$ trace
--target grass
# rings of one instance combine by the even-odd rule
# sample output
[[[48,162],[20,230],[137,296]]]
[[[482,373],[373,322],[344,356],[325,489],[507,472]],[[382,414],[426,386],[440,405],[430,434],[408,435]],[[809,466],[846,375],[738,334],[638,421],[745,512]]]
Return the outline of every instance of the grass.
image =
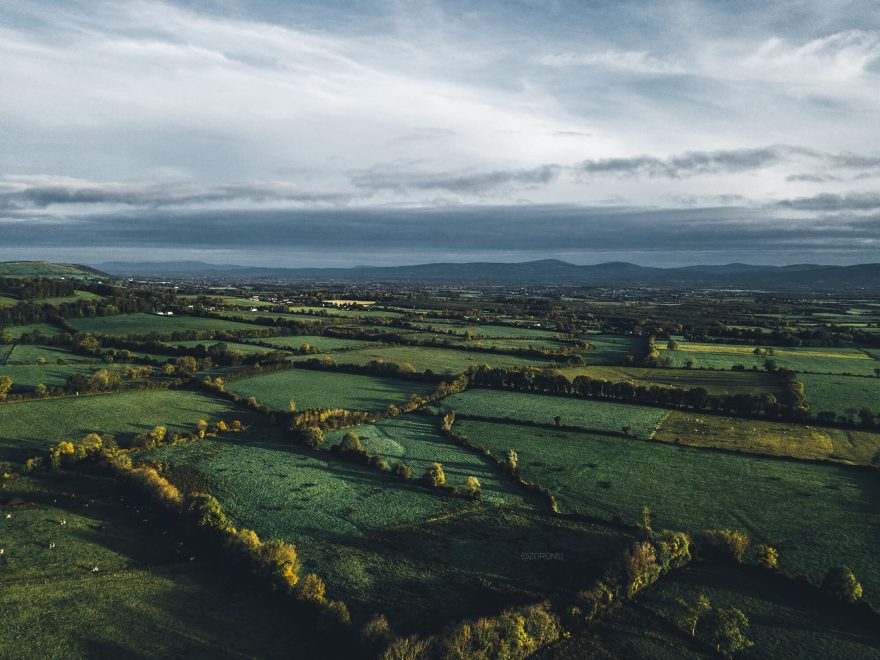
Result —
[[[257,657],[287,657],[291,648],[296,648],[298,657],[323,657],[316,635],[299,626],[257,591],[248,591],[231,580],[217,580],[217,567],[152,519],[148,512],[122,502],[115,484],[103,477],[80,473],[15,480],[11,494],[18,504],[0,506],[4,554],[0,562],[0,608],[4,613],[4,625],[0,627],[0,646],[7,657]]]
[[[462,415],[521,421],[533,421],[545,424],[553,424],[555,415],[561,416],[563,425],[579,427],[599,432],[620,432],[623,426],[630,426],[635,434],[641,437],[650,437],[669,412],[660,408],[564,397],[481,389],[471,389],[461,393],[452,395],[440,401],[439,406],[442,411],[453,410]]]
[[[546,362],[532,359],[500,354],[475,352],[453,349],[426,347],[397,346],[393,347],[373,348],[329,354],[340,364],[364,365],[373,360],[380,360],[400,364],[409,363],[418,371],[430,370],[435,373],[458,374],[473,365],[488,364],[495,367],[507,367],[526,366],[541,367],[546,366]],[[309,359],[307,356],[296,359]]]
[[[244,355],[256,355],[268,353],[273,350],[247,343],[235,342],[223,342],[226,346],[228,352],[238,352]],[[174,347],[195,348],[200,345],[205,347],[206,349],[220,342],[213,340],[184,340],[182,341],[173,341],[163,342],[170,347]]]
[[[64,385],[69,376],[75,373],[91,374],[102,366],[98,365],[85,364],[81,362],[74,362],[69,364],[61,365],[50,363],[41,366],[34,364],[7,364],[0,367],[0,375],[5,375],[13,380],[13,391],[30,390],[41,383],[47,386],[54,387]],[[115,367],[109,366],[107,368],[112,371]]]
[[[370,345],[375,342],[353,339],[343,339],[318,335],[290,335],[285,336],[262,338],[260,341],[271,344],[281,349],[289,349],[298,350],[305,344],[315,347],[322,352],[326,352],[343,349],[359,348]]]
[[[342,309],[334,307],[308,306],[292,306],[287,310],[292,313],[307,313],[307,315],[317,314],[323,316],[354,318],[399,318],[400,314],[393,312],[378,310],[356,310]]]
[[[31,323],[33,324],[10,326],[4,326],[0,327],[0,336],[9,334],[14,339],[18,339],[24,334],[34,332],[38,332],[44,335],[51,336],[57,335],[62,333],[61,329],[52,325],[44,323]]]
[[[615,366],[562,367],[559,371],[571,380],[580,375],[615,382],[628,382],[635,386],[654,386],[690,388],[702,387],[711,394],[722,395],[765,393],[779,394],[781,389],[778,378],[771,374],[764,372],[747,371],[743,372],[725,372],[721,373],[709,370],[653,368]]]
[[[305,570],[316,570],[328,583],[328,596],[344,598],[357,618],[381,610],[398,632],[433,631],[461,618],[495,613],[512,603],[534,602],[543,593],[572,593],[598,575],[608,560],[619,553],[629,537],[608,528],[556,519],[517,507],[512,509],[441,496],[383,472],[331,458],[328,451],[317,452],[281,442],[276,436],[247,433],[227,441],[209,441],[163,448],[151,455],[169,463],[177,483],[205,488],[216,494],[237,525],[253,528],[262,536],[284,538],[296,545]],[[566,561],[522,561],[522,552],[563,552]]]
[[[355,410],[377,411],[386,409],[389,404],[405,402],[413,392],[428,393],[435,387],[430,383],[306,369],[289,369],[264,375],[250,377],[228,383],[226,389],[244,397],[255,396],[258,402],[277,410],[288,411],[289,400],[294,400],[299,410],[311,408],[340,407]]]
[[[12,297],[5,295],[0,294],[0,307],[5,306],[10,306],[18,304],[21,301],[17,298]]]
[[[880,378],[870,378],[835,375],[802,374],[797,378],[805,385],[805,392],[810,409],[814,414],[825,411],[834,412],[837,416],[854,417],[858,421],[857,412],[864,407],[875,413],[880,413]]]
[[[877,366],[870,356],[859,349],[851,348],[775,347],[773,355],[767,355],[765,359],[775,361],[778,367],[807,372],[864,375],[873,375],[873,368]],[[697,368],[718,369],[729,369],[736,365],[742,365],[749,369],[756,366],[759,370],[764,368],[765,357],[755,356],[753,352],[757,346],[714,343],[695,343],[680,341],[678,350],[661,349],[661,358],[671,358],[673,367],[684,367],[688,359],[693,359]]]
[[[40,261],[9,261],[0,263],[0,277],[20,277],[24,278],[47,277],[76,278],[94,280],[107,280],[109,276],[91,268],[74,264],[65,264]]]
[[[732,566],[704,565],[697,564],[667,577],[639,597],[640,604],[674,625],[682,612],[681,600],[692,604],[700,594],[707,596],[714,607],[736,607],[746,614],[750,621],[749,637],[756,645],[736,657],[746,658],[803,658],[812,657],[865,658],[875,656],[880,645],[880,633],[854,621],[831,603],[805,602],[800,594],[781,589],[755,575]]]
[[[114,434],[120,443],[124,443],[134,435],[148,431],[157,425],[166,425],[170,431],[189,431],[200,417],[211,420],[238,418],[245,422],[247,415],[228,401],[192,391],[178,390],[150,390],[21,402],[0,403],[0,461],[19,463],[27,458],[44,452],[52,445],[62,440],[79,439],[91,432]]]
[[[255,325],[205,317],[180,316],[166,317],[153,314],[136,313],[110,316],[72,319],[69,322],[80,331],[101,334],[122,336],[133,335],[145,335],[153,333],[168,334],[178,331],[218,331],[261,330],[266,328]]]
[[[490,338],[469,340],[459,334],[450,334],[423,332],[419,332],[407,336],[427,342],[451,342],[464,348],[488,348],[502,350],[522,350],[526,349],[543,350],[553,350],[568,347],[566,343],[552,339],[534,338]]]
[[[515,485],[513,481],[500,473],[495,465],[476,453],[451,442],[438,432],[439,422],[437,418],[421,415],[406,415],[386,420],[378,424],[334,431],[325,435],[325,446],[329,447],[339,443],[346,432],[350,430],[358,434],[364,447],[371,453],[379,454],[389,466],[399,462],[406,463],[412,470],[415,478],[420,477],[431,463],[438,462],[444,465],[447,486],[462,486],[467,476],[476,476],[480,482],[484,501],[502,504],[514,504],[523,505],[523,491]]]
[[[592,345],[592,349],[583,354],[588,364],[625,364],[630,356],[636,360],[640,359],[646,351],[646,341],[642,337],[595,334],[589,334],[583,338]]]
[[[672,411],[654,435],[654,439],[664,442],[699,447],[719,448],[738,451],[811,460],[831,460],[870,465],[880,463],[880,434],[868,432],[821,428],[805,425],[761,421],[678,411]]]
[[[474,443],[486,445],[496,456],[515,448],[525,477],[552,490],[562,510],[607,518],[619,516],[630,522],[637,521],[645,504],[653,510],[657,527],[695,531],[723,526],[747,531],[754,543],[767,542],[779,548],[782,567],[819,582],[831,566],[847,562],[861,579],[869,598],[880,601],[880,567],[875,560],[875,549],[880,539],[880,514],[876,508],[880,486],[874,474],[852,468],[715,452],[644,441],[461,419],[454,426]]]
[[[43,357],[49,363],[57,363],[58,359],[67,362],[85,362],[96,363],[101,361],[93,357],[76,354],[61,348],[44,346],[29,344],[16,344],[12,349],[6,360],[8,364],[35,364],[38,358]]]
[[[36,302],[40,304],[46,304],[59,305],[64,303],[68,303],[82,301],[93,301],[102,300],[102,296],[91,292],[79,290],[75,290],[73,294],[68,296],[59,296],[36,299]]]

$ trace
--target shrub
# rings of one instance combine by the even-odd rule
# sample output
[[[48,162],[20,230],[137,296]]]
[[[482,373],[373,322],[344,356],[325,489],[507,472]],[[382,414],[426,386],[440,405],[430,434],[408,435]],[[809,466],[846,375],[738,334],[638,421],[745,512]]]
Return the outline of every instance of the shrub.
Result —
[[[260,546],[257,557],[260,567],[275,588],[294,589],[299,581],[298,571],[300,567],[295,547],[283,541],[275,539]]]
[[[204,493],[194,493],[189,496],[187,505],[188,511],[198,526],[222,530],[226,529],[230,526],[227,518],[218,500],[210,494]]]
[[[850,568],[846,566],[838,566],[830,570],[823,581],[822,590],[829,596],[835,600],[851,604],[855,603],[861,599],[863,594],[863,590],[861,585],[857,580]]]
[[[632,596],[653,583],[660,576],[661,570],[657,562],[656,552],[652,544],[648,542],[641,542],[636,544],[625,553],[623,560],[623,573],[626,583],[628,595]]]
[[[382,660],[412,660],[427,657],[428,645],[427,641],[416,636],[395,639],[382,655]]]
[[[393,472],[394,474],[403,478],[408,479],[412,477],[412,470],[407,464],[403,463],[396,463],[393,468]]]
[[[475,499],[480,498],[481,494],[481,485],[477,477],[473,476],[469,476],[465,478],[464,488],[464,492]]]
[[[312,426],[305,429],[303,433],[304,442],[306,445],[315,449],[320,449],[324,442],[324,433],[320,428]]]
[[[508,449],[506,457],[506,463],[508,467],[512,470],[516,469],[518,465],[518,457],[517,452],[513,449]]]
[[[737,530],[722,529],[705,531],[700,537],[700,549],[710,555],[714,555],[738,562],[742,561],[749,544],[749,539],[746,534]]]
[[[441,463],[433,463],[425,470],[422,479],[425,484],[432,487],[437,487],[445,485],[445,474]]]
[[[317,628],[327,630],[341,625],[351,624],[351,616],[348,608],[344,601],[337,600],[328,600],[323,603]]]
[[[147,466],[130,469],[129,474],[133,485],[142,491],[155,503],[168,509],[179,510],[182,503],[182,496],[176,487],[159,474],[155,468]],[[125,464],[121,462],[116,465]]]
[[[663,574],[672,569],[681,568],[689,563],[691,559],[690,546],[690,538],[686,533],[668,530],[664,530],[655,535],[653,542],[656,551],[657,561]]]
[[[359,437],[356,433],[350,431],[345,433],[339,445],[340,451],[347,453],[362,453],[365,451]]]
[[[382,647],[388,644],[393,635],[388,619],[384,614],[378,614],[364,625],[361,631],[361,642],[368,646]]]
[[[326,588],[325,584],[321,578],[313,573],[309,573],[298,584],[296,590],[296,594],[299,599],[319,603],[323,603],[325,599],[325,594]]]
[[[710,608],[700,622],[698,629],[706,636],[717,652],[729,657],[754,645],[746,636],[749,626],[749,620],[742,611],[736,608],[722,609]]]
[[[758,564],[766,568],[774,569],[778,567],[778,550],[771,546],[762,544],[755,547],[755,556]]]

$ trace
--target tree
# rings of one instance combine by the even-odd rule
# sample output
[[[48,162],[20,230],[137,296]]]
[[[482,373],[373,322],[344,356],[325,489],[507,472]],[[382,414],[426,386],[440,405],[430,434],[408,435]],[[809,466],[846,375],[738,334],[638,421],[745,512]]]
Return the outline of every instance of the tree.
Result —
[[[345,433],[339,445],[340,452],[348,453],[363,453],[364,451],[360,438],[356,433],[350,431]]]
[[[47,389],[46,385],[42,383],[40,383],[35,386],[35,392],[40,396],[45,396]]]
[[[667,344],[667,349],[670,350],[676,350],[679,348],[679,344],[676,340],[672,339],[670,339]]]
[[[762,544],[755,547],[755,555],[757,560],[760,565],[766,568],[774,569],[778,567],[778,550],[771,546]]]
[[[512,470],[516,470],[518,463],[518,457],[517,452],[513,449],[508,449],[506,457],[506,463],[508,467]]]
[[[166,375],[171,376],[169,375],[174,375],[175,371],[175,367],[172,363],[168,363],[164,365],[163,369],[163,373]]]
[[[322,430],[318,427],[313,426],[305,429],[304,434],[304,443],[308,446],[314,449],[320,449],[324,442],[324,435]]]
[[[687,359],[684,364],[685,368],[691,369],[692,368],[696,365],[696,362],[694,358],[687,358]]]
[[[289,412],[292,413],[296,412],[296,404],[294,400],[290,400],[289,403]]]
[[[320,603],[324,602],[325,598],[326,586],[322,579],[317,575],[310,573],[303,578],[296,587],[296,594],[300,599]]]
[[[445,485],[445,475],[442,464],[436,462],[427,467],[423,475],[422,479],[425,484],[432,487],[439,487]]]
[[[1,375],[0,378],[0,402],[6,399],[11,388],[13,384],[12,379],[5,375]]]
[[[412,470],[407,464],[403,463],[397,463],[393,468],[394,474],[401,477],[405,479],[411,478],[412,474]]]
[[[46,364],[46,360],[43,356],[39,356],[36,361],[36,365],[42,366]]]
[[[713,553],[719,556],[741,562],[749,545],[749,539],[746,534],[737,530],[721,529],[719,530],[710,530],[703,533],[702,538],[702,544],[708,553]]]
[[[850,568],[846,566],[839,566],[831,569],[824,579],[822,586],[823,591],[835,600],[852,604],[857,602],[862,598],[863,592],[862,586],[857,580]]]
[[[557,427],[561,427],[562,423],[562,417],[558,415],[554,417],[554,423]]]
[[[184,374],[189,375],[195,373],[198,369],[198,364],[195,358],[188,355],[178,357],[175,361],[176,370]]]
[[[703,616],[701,628],[716,651],[726,656],[731,656],[754,645],[752,641],[746,636],[749,626],[749,620],[743,612],[736,608],[712,608]]]
[[[680,625],[687,630],[692,636],[696,636],[696,630],[700,620],[712,607],[709,598],[703,594],[699,594],[693,604],[688,604],[682,600],[681,603],[684,607],[684,611],[679,620]]]
[[[158,445],[162,443],[166,436],[167,430],[165,426],[157,425],[149,434],[149,439],[152,445]]]
[[[481,485],[477,477],[473,476],[468,476],[465,480],[464,489],[470,496],[476,498],[480,496],[481,492]]]

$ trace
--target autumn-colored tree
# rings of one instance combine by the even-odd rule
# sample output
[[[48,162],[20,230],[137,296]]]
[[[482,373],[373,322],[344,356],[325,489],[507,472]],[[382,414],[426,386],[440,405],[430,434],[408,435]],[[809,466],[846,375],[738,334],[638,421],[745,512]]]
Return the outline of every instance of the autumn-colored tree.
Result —
[[[422,478],[425,484],[432,487],[438,487],[444,485],[446,480],[442,464],[436,462],[427,467]]]
[[[850,568],[846,566],[839,566],[831,569],[824,579],[822,586],[823,591],[831,597],[836,600],[848,603],[855,603],[861,599],[863,594],[863,589]]]
[[[352,431],[350,431],[345,433],[339,445],[340,451],[347,453],[363,453],[364,451],[361,441],[358,435]]]
[[[11,378],[3,374],[0,378],[0,402],[6,399],[11,388],[13,384],[13,382]]]

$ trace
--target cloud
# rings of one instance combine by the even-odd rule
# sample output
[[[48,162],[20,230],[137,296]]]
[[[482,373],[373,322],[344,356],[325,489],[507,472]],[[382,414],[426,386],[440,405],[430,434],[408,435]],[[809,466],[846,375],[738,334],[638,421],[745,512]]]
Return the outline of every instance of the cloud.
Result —
[[[393,168],[378,168],[353,174],[351,180],[356,187],[373,191],[384,190],[403,192],[410,190],[441,190],[464,194],[484,194],[502,188],[514,187],[518,188],[548,184],[556,178],[562,169],[559,165],[546,165],[535,168],[520,170],[500,170],[485,172],[457,172],[425,173]]]
[[[602,52],[581,53],[573,52],[546,54],[537,57],[532,61],[543,66],[557,68],[582,67],[595,67],[607,69],[612,71],[656,75],[677,75],[685,73],[686,69],[682,63],[668,58],[661,57],[642,51],[622,51],[610,49]]]
[[[67,177],[45,176],[0,176],[0,208],[17,210],[42,209],[52,206],[102,205],[107,206],[117,205],[152,208],[247,202],[261,203],[280,202],[319,204],[337,204],[351,201],[356,196],[350,193],[305,190],[286,182],[253,182],[206,186],[182,182],[147,184],[91,181]]]
[[[855,212],[880,211],[880,192],[855,192],[843,194],[824,193],[812,196],[783,200],[775,204],[780,208],[792,209],[802,211],[841,212]]]

